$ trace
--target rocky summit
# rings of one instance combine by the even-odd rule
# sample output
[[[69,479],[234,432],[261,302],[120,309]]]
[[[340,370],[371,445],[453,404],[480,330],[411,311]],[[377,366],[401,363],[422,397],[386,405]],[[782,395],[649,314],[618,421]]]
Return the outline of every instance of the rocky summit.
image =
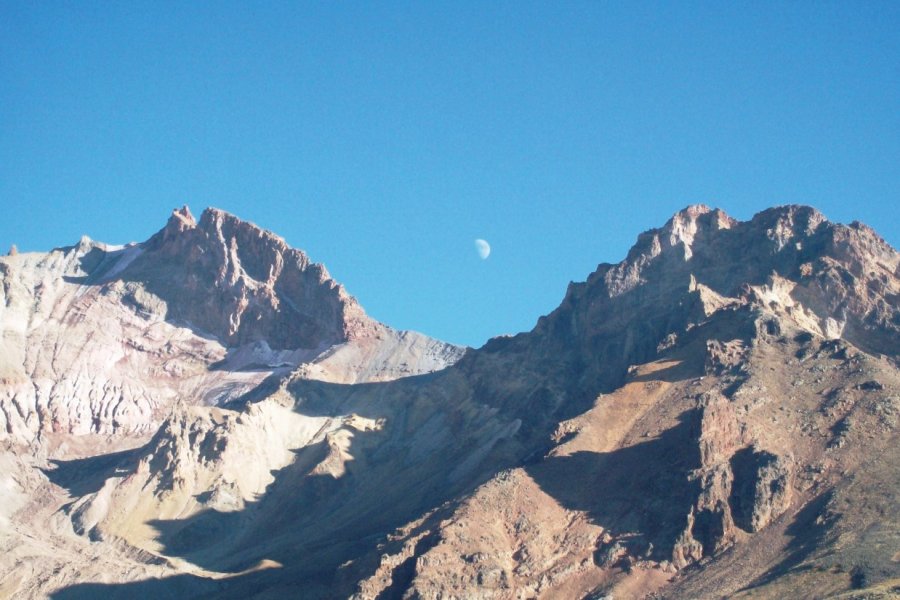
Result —
[[[900,596],[900,255],[867,225],[833,223],[809,206],[777,206],[742,222],[703,205],[677,212],[663,227],[643,232],[622,263],[600,265],[583,283],[571,283],[559,307],[526,333],[492,339],[480,349],[465,349],[378,323],[325,270],[274,234],[211,207],[196,220],[187,207],[174,210],[166,226],[145,242],[117,248],[88,239],[44,253],[11,253],[0,261],[0,598],[484,598],[888,598]]]

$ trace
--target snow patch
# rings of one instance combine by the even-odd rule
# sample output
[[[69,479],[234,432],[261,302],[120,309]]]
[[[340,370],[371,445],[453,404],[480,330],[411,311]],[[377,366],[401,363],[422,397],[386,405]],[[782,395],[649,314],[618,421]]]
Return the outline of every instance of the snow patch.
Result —
[[[111,255],[116,254],[120,254],[112,268],[104,275],[103,279],[108,280],[116,276],[126,268],[139,256],[144,252],[143,248],[136,244],[131,244],[127,246],[112,247],[116,249],[109,252]]]

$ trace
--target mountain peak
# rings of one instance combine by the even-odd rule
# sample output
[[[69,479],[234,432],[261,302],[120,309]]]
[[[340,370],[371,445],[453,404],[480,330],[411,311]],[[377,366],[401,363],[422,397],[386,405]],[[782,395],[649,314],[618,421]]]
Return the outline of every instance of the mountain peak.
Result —
[[[182,208],[174,208],[165,226],[153,236],[145,243],[146,247],[153,249],[159,248],[179,238],[185,232],[196,228],[197,224],[188,206],[183,204]]]
[[[181,209],[173,209],[172,215],[170,217],[168,226],[174,226],[183,229],[188,229],[196,226],[196,221],[186,203]]]
[[[666,247],[673,248],[680,246],[684,253],[684,260],[690,260],[693,254],[692,245],[699,229],[711,229],[715,230],[730,228],[736,221],[719,209],[713,209],[702,203],[689,206],[675,214],[659,231]]]
[[[689,205],[675,213],[671,219],[671,220],[680,219],[695,219],[699,216],[713,211],[714,209],[703,203],[698,203]]]
[[[354,298],[332,279],[323,265],[311,262],[305,252],[290,247],[281,237],[215,207],[206,208],[197,222],[186,205],[173,211],[165,227],[142,245],[144,252],[129,265],[124,275],[138,278],[155,289],[155,293],[166,301],[169,316],[192,324],[230,346],[265,340],[273,349],[315,348],[343,342],[369,328],[364,325],[370,321]]]
[[[120,431],[143,432],[161,416],[171,395],[188,394],[195,403],[208,396],[218,402],[237,396],[275,370],[302,368],[309,379],[344,381],[383,380],[437,370],[457,359],[464,350],[414,332],[398,332],[368,317],[357,301],[318,264],[274,234],[217,208],[206,208],[197,221],[187,206],[173,209],[164,227],[143,243],[112,247],[84,236],[78,244],[21,260],[0,257],[0,329],[18,332],[0,339],[0,438],[32,439],[51,431],[78,434]],[[48,389],[29,388],[22,394],[11,382],[27,381],[28,377],[68,382]],[[222,383],[204,391],[197,387],[213,381]],[[26,409],[9,408],[28,397]],[[40,340],[51,334],[53,351]]]
[[[603,264],[583,283],[572,283],[559,315],[550,318],[541,330],[557,328],[568,341],[578,332],[603,330],[603,336],[612,336],[639,313],[644,330],[654,318],[660,319],[660,334],[678,318],[694,318],[680,308],[694,306],[697,292],[703,288],[701,303],[727,303],[743,297],[751,289],[767,290],[785,281],[792,282],[780,293],[761,291],[759,297],[776,303],[796,316],[803,314],[797,307],[801,302],[812,318],[798,317],[810,331],[824,334],[841,329],[843,338],[874,353],[895,354],[900,348],[896,339],[900,326],[896,305],[898,254],[871,229],[862,225],[848,226],[829,222],[821,212],[809,206],[795,205],[780,206],[762,211],[746,221],[738,221],[719,210],[699,205],[677,212],[664,226],[641,233],[625,260],[615,265]],[[629,344],[634,346],[639,338],[648,340],[641,358],[654,351],[659,339],[643,330],[633,335]],[[615,357],[620,349],[608,353]]]

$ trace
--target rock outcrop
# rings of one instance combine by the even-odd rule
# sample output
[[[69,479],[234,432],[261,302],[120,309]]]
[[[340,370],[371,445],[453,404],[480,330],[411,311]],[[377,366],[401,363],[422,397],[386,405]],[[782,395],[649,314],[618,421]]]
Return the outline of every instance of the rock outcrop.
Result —
[[[792,487],[790,462],[779,456],[766,451],[749,447],[741,450],[730,459],[734,480],[730,497],[731,510],[735,524],[746,531],[753,533],[760,531],[790,507]]]

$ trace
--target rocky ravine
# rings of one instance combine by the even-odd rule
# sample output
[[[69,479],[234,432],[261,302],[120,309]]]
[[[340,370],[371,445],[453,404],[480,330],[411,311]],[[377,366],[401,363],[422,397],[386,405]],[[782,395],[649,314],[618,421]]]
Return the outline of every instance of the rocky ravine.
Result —
[[[213,209],[195,223],[184,208],[149,242],[117,251],[84,242],[75,249],[4,259],[4,341],[33,362],[10,360],[2,394],[7,420],[9,468],[6,553],[0,561],[0,590],[25,596],[70,598],[97,596],[441,598],[764,597],[891,594],[900,577],[897,427],[900,410],[900,255],[864,225],[834,225],[810,207],[780,207],[741,223],[719,211],[696,205],[678,213],[662,228],[643,233],[623,263],[601,266],[584,283],[571,285],[561,306],[526,334],[498,339],[467,353],[414,334],[400,334],[370,320],[324,271],[274,236]],[[126,420],[111,418],[89,382],[121,379],[158,402]],[[98,324],[132,350],[110,357],[106,338],[91,351]],[[70,349],[69,336],[87,350],[53,363],[43,345]],[[34,386],[34,409],[22,392],[38,373],[51,383]]]

